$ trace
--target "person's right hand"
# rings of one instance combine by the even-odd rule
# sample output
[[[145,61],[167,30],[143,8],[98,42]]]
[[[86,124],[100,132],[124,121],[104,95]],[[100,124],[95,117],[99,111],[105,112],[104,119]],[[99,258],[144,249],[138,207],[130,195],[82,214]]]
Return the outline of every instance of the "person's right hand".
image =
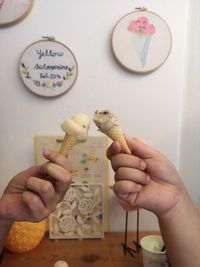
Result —
[[[121,152],[121,147],[118,142],[114,142],[107,150],[107,157],[110,159],[112,167],[115,172],[113,190],[117,196],[121,205],[127,210],[132,210],[140,208],[143,208],[153,212],[157,215],[162,215],[174,207],[179,202],[180,198],[184,193],[184,186],[175,168],[171,162],[159,152],[155,150],[148,145],[136,139],[131,139],[127,138],[128,145],[132,152],[132,155],[125,154]]]
[[[59,153],[47,150],[43,154],[48,161],[43,164],[34,166],[18,174],[10,180],[0,200],[0,219],[6,220],[6,223],[14,221],[30,221],[34,222],[39,221],[47,217],[56,207],[57,203],[61,201],[70,185],[71,181],[71,167],[67,158]]]

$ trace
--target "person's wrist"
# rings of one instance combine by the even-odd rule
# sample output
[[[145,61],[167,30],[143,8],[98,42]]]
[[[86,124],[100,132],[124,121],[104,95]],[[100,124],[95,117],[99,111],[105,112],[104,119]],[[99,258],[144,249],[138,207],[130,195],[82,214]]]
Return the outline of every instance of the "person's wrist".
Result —
[[[0,240],[0,265],[2,261],[4,256],[4,244],[6,241],[7,236],[11,228],[13,223],[14,223],[14,221],[3,217],[1,213],[0,216],[0,227],[1,231]]]
[[[186,210],[191,207],[191,205],[193,206],[192,202],[189,195],[187,191],[182,183],[180,183],[177,197],[177,201],[175,203],[171,208],[164,212],[159,214],[157,214],[158,220],[161,222],[170,222],[172,219],[177,217],[184,213],[185,211]]]

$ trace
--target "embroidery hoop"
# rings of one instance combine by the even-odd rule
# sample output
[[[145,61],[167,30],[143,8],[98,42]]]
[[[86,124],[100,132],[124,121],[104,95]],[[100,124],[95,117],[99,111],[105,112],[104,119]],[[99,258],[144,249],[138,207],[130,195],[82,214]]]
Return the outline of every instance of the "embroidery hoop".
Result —
[[[133,11],[121,17],[115,25],[111,37],[111,47],[114,57],[119,64],[126,69],[131,72],[142,74],[148,73],[153,71],[157,69],[165,63],[168,58],[171,51],[172,45],[172,37],[171,32],[167,23],[157,14],[149,11],[145,7],[141,8],[137,8]],[[150,36],[150,34],[148,35],[150,40],[145,42],[145,37],[147,41],[147,35],[140,38],[137,32],[129,31],[128,28],[130,22],[136,20],[141,17],[145,17],[149,19],[149,24],[153,24],[155,27],[155,33]],[[145,66],[141,66],[141,60]]]
[[[77,61],[72,51],[64,44],[60,42],[56,41],[54,37],[42,37],[45,39],[31,43],[23,52],[20,59],[19,68],[21,79],[26,88],[33,93],[39,96],[46,97],[54,97],[59,96],[65,93],[73,86],[76,81],[78,73],[78,66]],[[47,49],[43,51],[54,49],[58,46],[60,50],[64,55],[64,59],[67,61],[54,62],[50,61],[49,63],[45,61],[40,62],[42,67],[35,71],[34,75],[31,74],[29,68],[36,66],[38,62],[38,59],[36,59],[35,51],[37,49]],[[57,72],[53,73],[51,71],[57,62],[59,65],[65,67],[66,71],[61,71],[61,74],[57,69]],[[41,73],[45,64],[46,77],[41,78],[40,73]],[[73,66],[72,70],[69,66]],[[31,55],[33,58],[29,59]],[[49,70],[48,66],[52,68]],[[67,65],[71,63],[72,65]],[[51,65],[46,65],[48,64],[53,64]],[[30,76],[30,78],[26,77]]]
[[[26,17],[28,16],[32,9],[34,4],[35,0],[24,0],[19,3],[19,1],[17,0],[15,0],[16,3],[14,3],[13,4],[14,0],[4,0],[0,9],[0,27],[9,26],[10,26],[21,21]],[[14,10],[12,9],[13,13],[9,15],[8,12],[9,5],[10,6],[12,6],[13,9],[13,5],[14,4],[16,5],[15,9],[17,10],[17,6],[18,6],[18,10],[20,5],[22,7],[19,13],[20,14],[15,14]],[[24,5],[25,2],[30,2],[26,5],[28,6]]]

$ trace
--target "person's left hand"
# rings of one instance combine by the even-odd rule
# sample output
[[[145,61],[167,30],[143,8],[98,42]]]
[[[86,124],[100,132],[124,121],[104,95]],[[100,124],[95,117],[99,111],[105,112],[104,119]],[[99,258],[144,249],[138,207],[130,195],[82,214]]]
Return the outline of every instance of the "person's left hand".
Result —
[[[38,166],[34,166],[18,174],[13,178],[11,180],[7,186],[0,201],[0,218],[5,219],[9,221],[29,221],[36,222],[41,220],[47,217],[56,207],[57,203],[61,201],[70,185],[71,181],[71,168],[69,163],[66,157],[56,152],[50,151],[48,150],[43,153],[44,157],[48,160],[48,162]]]
[[[110,159],[112,167],[115,173],[114,177],[115,181],[114,185],[112,186],[114,193],[117,195],[119,204],[126,210],[133,210],[142,208],[150,211],[157,215],[157,216],[165,214],[170,210],[171,210],[178,204],[185,194],[185,188],[177,171],[172,163],[163,155],[158,151],[138,139],[134,138],[131,139],[127,137],[126,139],[132,154],[125,154],[121,152],[121,147],[118,142],[114,142],[107,150],[107,157]]]

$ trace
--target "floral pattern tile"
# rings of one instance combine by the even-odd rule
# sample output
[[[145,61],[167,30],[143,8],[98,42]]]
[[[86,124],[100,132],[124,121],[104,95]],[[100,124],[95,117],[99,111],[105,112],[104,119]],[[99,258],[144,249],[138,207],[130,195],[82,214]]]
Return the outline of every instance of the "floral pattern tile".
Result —
[[[56,210],[50,215],[49,236],[52,239],[72,239],[95,238],[103,238],[104,234],[103,215],[103,199],[102,195],[103,189],[103,185],[98,183],[93,184],[85,183],[79,184],[73,183],[67,192],[63,201],[58,205]]]

